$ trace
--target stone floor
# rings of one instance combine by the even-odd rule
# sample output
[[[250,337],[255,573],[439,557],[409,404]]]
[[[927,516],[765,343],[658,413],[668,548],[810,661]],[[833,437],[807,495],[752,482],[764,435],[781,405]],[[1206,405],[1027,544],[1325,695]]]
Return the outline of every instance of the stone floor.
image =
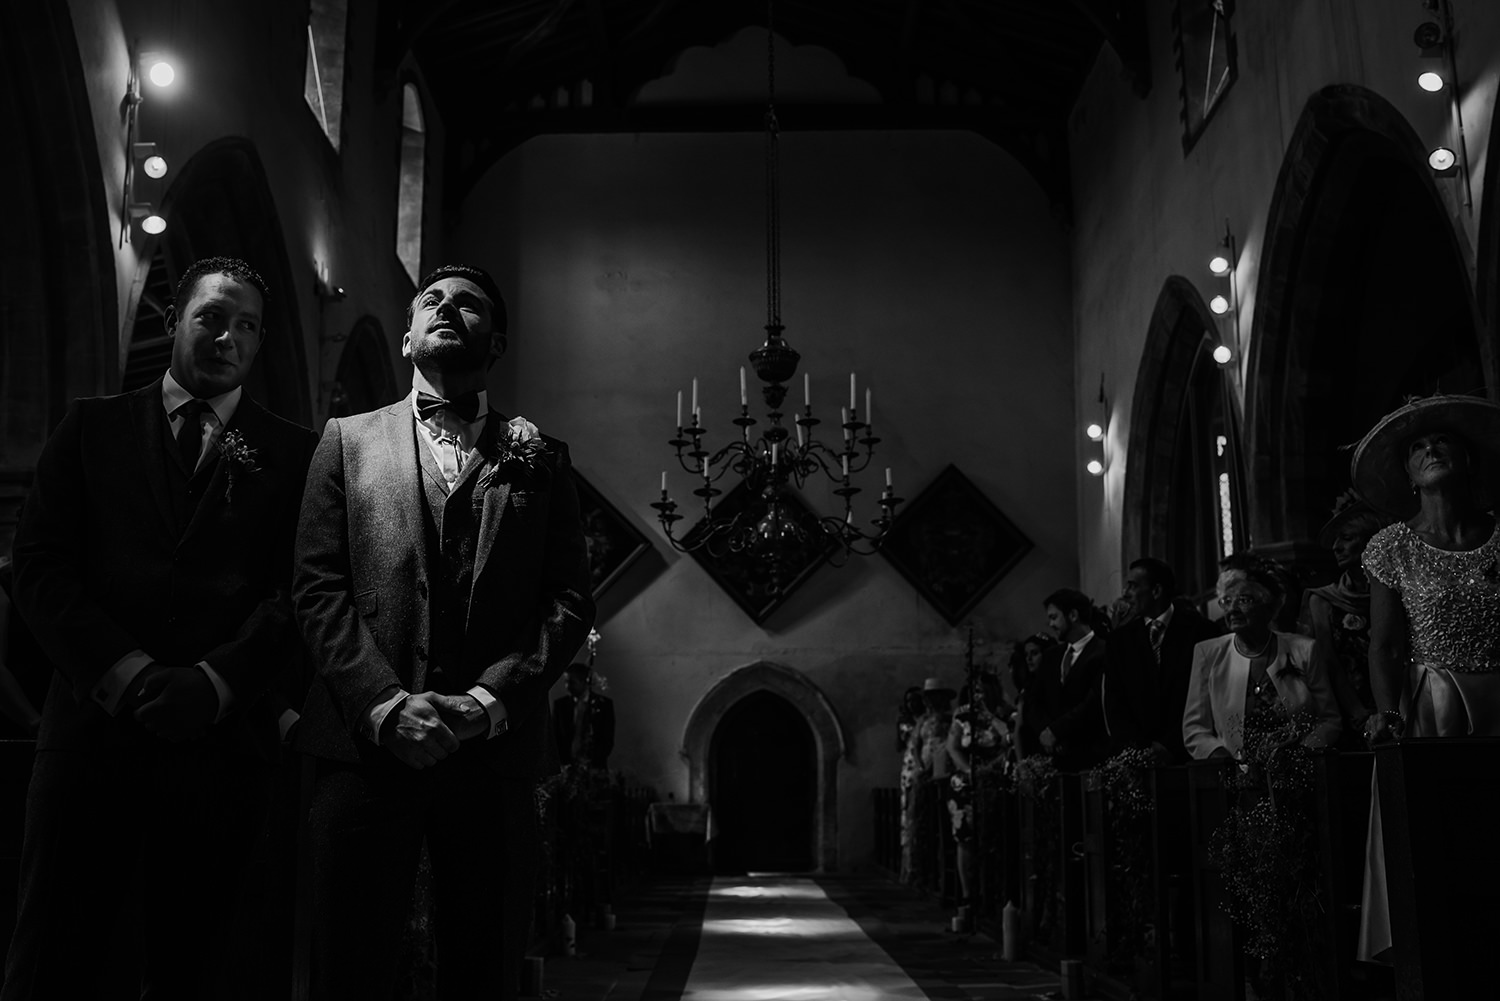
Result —
[[[542,998],[587,1001],[594,999],[661,1001],[864,1001],[929,998],[956,1001],[1011,1001],[1063,997],[1057,973],[1028,963],[1004,963],[997,943],[983,934],[961,935],[947,931],[949,915],[929,899],[879,877],[823,876],[809,877],[736,877],[656,882],[616,905],[614,931],[579,926],[576,955],[547,957],[542,980]]]

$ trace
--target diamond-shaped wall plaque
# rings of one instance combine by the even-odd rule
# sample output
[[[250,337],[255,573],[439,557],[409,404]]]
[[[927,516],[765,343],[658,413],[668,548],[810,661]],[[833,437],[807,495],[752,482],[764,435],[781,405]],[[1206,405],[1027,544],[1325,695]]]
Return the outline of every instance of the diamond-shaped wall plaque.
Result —
[[[957,625],[1032,547],[1032,543],[978,488],[953,465],[949,465],[895,520],[881,546],[881,552],[907,578],[950,625]]]

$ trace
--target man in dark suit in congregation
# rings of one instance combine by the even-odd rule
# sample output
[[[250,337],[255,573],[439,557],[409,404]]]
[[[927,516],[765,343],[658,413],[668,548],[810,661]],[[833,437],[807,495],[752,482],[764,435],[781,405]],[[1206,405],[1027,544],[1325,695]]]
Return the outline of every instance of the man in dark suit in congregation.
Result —
[[[423,838],[433,865],[439,998],[515,997],[529,926],[539,845],[534,797],[537,780],[557,767],[548,724],[548,693],[589,632],[594,614],[579,503],[565,446],[520,417],[508,420],[489,406],[484,373],[505,348],[505,305],[491,277],[480,269],[448,265],[423,278],[410,308],[402,350],[415,366],[412,393],[386,409],[329,421],[312,463],[298,531],[294,601],[316,670],[299,732],[298,747],[319,757],[311,811],[315,921],[314,998],[390,999]]]
[[[1182,722],[1195,644],[1221,635],[1219,628],[1178,597],[1175,573],[1166,563],[1146,556],[1129,564],[1124,594],[1132,609],[1132,618],[1108,637],[1103,698],[1104,714],[1113,749],[1153,748],[1164,761],[1175,763],[1189,760],[1184,746]]]
[[[1098,764],[1108,751],[1100,698],[1100,687],[1105,661],[1104,641],[1093,632],[1093,602],[1078,590],[1063,588],[1046,597],[1044,603],[1049,629],[1061,643],[1046,652],[1038,675],[1027,692],[1027,723],[1039,729],[1038,739],[1043,751],[1053,756],[1058,768],[1072,772]]]
[[[265,693],[296,668],[300,647],[289,600],[292,549],[298,506],[316,435],[266,412],[241,388],[265,339],[266,282],[246,264],[230,258],[209,258],[193,264],[181,277],[165,322],[174,344],[168,373],[137,393],[75,401],[44,447],[14,541],[14,601],[56,670],[47,697],[28,797],[17,926],[7,963],[2,998],[127,998],[198,999],[209,997],[215,937],[230,925],[238,885],[266,815],[282,717]]]
[[[588,663],[574,663],[568,667],[565,678],[567,694],[556,700],[553,707],[553,719],[559,755],[564,764],[579,764],[592,769],[605,769],[613,747],[615,732],[615,717],[613,701],[601,693],[593,690],[593,669]]]

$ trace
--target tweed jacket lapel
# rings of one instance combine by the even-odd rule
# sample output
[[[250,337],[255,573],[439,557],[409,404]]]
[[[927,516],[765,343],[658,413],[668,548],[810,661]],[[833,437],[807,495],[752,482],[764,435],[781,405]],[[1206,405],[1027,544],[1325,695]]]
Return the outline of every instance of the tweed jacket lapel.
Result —
[[[507,502],[513,488],[508,478],[502,477],[496,463],[499,437],[507,419],[492,408],[484,432],[475,448],[483,457],[483,467],[477,471],[479,476],[474,489],[483,493],[483,504],[476,550],[473,581],[476,586],[487,565]],[[473,601],[470,602],[470,615],[473,616]]]

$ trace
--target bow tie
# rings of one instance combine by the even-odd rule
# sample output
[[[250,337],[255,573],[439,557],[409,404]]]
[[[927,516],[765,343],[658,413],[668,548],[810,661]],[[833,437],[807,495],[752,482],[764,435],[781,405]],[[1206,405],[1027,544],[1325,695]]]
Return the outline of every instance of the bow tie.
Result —
[[[439,410],[445,410],[471,424],[477,417],[479,409],[478,391],[472,391],[460,394],[451,400],[436,396],[419,390],[416,399],[416,409],[419,417],[424,420],[431,419]]]

